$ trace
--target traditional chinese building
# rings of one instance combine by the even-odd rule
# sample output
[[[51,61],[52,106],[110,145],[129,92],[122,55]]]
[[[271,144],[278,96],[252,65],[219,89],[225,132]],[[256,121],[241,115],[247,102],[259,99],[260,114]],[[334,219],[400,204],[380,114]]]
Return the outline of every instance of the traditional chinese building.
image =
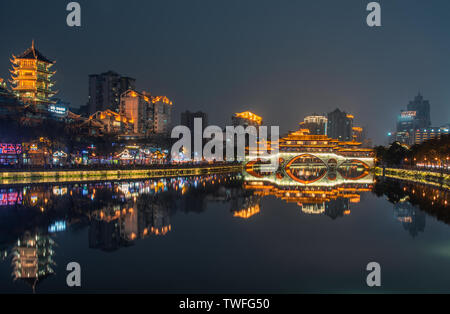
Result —
[[[253,126],[257,127],[262,125],[263,121],[263,118],[251,112],[247,111],[247,112],[238,113],[234,114],[232,118],[232,122],[233,126],[245,126],[243,127]]]
[[[11,79],[12,89],[15,95],[23,102],[27,104],[32,104],[41,109],[46,109],[47,105],[51,104],[51,98],[57,93],[51,89],[54,85],[52,78],[56,72],[51,70],[51,68],[56,62],[47,58],[36,49],[33,41],[32,46],[17,57],[13,55],[12,62]]]

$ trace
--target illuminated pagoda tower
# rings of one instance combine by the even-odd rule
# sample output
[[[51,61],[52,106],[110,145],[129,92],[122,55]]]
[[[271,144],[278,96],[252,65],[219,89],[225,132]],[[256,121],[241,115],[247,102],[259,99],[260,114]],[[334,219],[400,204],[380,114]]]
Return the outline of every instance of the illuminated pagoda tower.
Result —
[[[51,70],[51,68],[56,62],[45,57],[36,49],[33,40],[32,46],[23,53],[17,57],[13,55],[12,63],[11,78],[12,89],[15,95],[23,102],[27,104],[32,104],[41,109],[46,109],[47,105],[53,103],[49,100],[58,92],[52,91],[53,84],[52,77],[56,72]]]

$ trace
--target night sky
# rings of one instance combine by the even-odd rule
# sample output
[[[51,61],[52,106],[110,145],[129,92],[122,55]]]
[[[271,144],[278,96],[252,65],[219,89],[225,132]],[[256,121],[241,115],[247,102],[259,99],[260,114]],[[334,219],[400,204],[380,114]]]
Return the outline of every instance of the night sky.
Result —
[[[0,0],[0,77],[9,78],[10,58],[12,54],[19,54],[31,45],[31,41],[35,38],[37,48],[47,57],[56,59],[58,96],[74,106],[85,105],[88,97],[88,75],[112,70],[137,79],[138,90],[147,90],[155,95],[166,95],[175,102],[174,122],[178,123],[181,110],[201,110],[208,113],[212,124],[228,125],[234,112],[250,110],[262,116],[266,124],[279,125],[283,131],[294,130],[305,115],[315,112],[326,113],[338,107],[356,116],[356,124],[367,127],[369,135],[378,143],[383,143],[387,132],[394,129],[396,116],[419,91],[431,102],[433,126],[439,126],[450,121],[450,2],[446,0],[411,0],[379,1],[382,7],[382,28],[370,28],[365,24],[367,0],[276,0],[145,0],[79,0],[82,8],[82,28],[71,28],[66,25],[66,5],[71,1],[59,0],[22,1]]]

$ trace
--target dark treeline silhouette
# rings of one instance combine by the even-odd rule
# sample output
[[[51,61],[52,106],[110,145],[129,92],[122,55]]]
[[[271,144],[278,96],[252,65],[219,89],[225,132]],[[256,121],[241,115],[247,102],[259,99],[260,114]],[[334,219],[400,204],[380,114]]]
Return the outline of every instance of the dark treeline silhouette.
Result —
[[[374,187],[373,193],[380,197],[386,196],[389,202],[393,204],[397,204],[401,202],[408,202],[428,214],[433,216],[447,224],[450,225],[450,210],[448,203],[450,199],[450,191],[444,188],[441,188],[429,185],[419,184],[405,181],[399,182],[398,180],[388,179],[382,180],[380,177]]]
[[[375,147],[377,162],[378,165],[389,166],[415,166],[419,163],[429,166],[444,167],[449,167],[450,149],[450,135],[445,135],[438,139],[433,139],[420,144],[409,147],[396,141],[388,147],[381,146]]]

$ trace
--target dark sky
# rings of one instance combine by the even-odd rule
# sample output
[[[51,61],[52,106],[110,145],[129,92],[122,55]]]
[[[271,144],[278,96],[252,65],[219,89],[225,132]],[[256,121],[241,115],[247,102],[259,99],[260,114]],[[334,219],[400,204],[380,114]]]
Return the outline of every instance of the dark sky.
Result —
[[[394,128],[396,116],[419,91],[432,103],[432,123],[437,126],[450,122],[450,0],[409,0],[381,1],[383,27],[374,29],[365,25],[367,0],[159,0],[88,0],[79,1],[82,7],[82,28],[69,28],[65,22],[67,14],[65,8],[69,1],[61,0],[20,1],[12,0],[0,0],[0,77],[9,77],[10,54],[19,54],[31,45],[31,40],[35,39],[39,50],[45,55],[56,60],[58,96],[78,107],[87,102],[87,74],[104,72],[110,69],[137,79],[138,88],[171,98],[175,104],[175,122],[179,121],[179,113],[185,109],[206,111],[210,117],[210,123],[222,125],[229,124],[231,115],[238,111],[251,110],[264,117],[266,124],[280,125],[283,131],[296,128],[306,114],[328,112],[338,107],[356,115],[357,124],[368,127],[369,136],[382,143],[386,133]]]

